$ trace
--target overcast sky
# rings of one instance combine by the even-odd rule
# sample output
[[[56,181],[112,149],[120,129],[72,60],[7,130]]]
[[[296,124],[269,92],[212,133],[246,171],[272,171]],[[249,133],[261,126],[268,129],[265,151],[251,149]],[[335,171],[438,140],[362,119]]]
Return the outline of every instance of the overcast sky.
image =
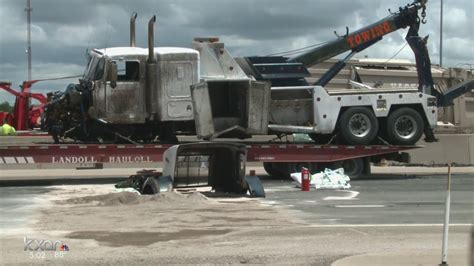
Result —
[[[190,47],[193,37],[219,36],[234,56],[263,55],[294,49],[335,39],[334,30],[344,34],[346,25],[352,31],[370,24],[388,15],[388,8],[395,10],[413,0],[209,0],[32,0],[32,42],[33,80],[82,74],[87,60],[87,49],[120,46],[127,46],[129,42],[129,19],[133,11],[138,12],[137,27],[137,46],[146,47],[147,21],[156,13],[155,46]],[[11,81],[15,88],[27,78],[26,33],[26,0],[0,0],[0,80]],[[458,66],[464,64],[474,64],[474,0],[444,0],[444,34],[443,65],[448,66]],[[421,26],[420,35],[430,35],[429,48],[433,63],[439,63],[440,0],[429,0],[427,12],[428,23]],[[385,36],[381,42],[361,53],[358,57],[388,58],[394,55],[404,44],[405,29]],[[78,80],[73,79],[51,82],[43,82],[33,85],[33,92],[44,92],[64,89],[67,84]],[[396,58],[413,59],[411,51],[407,46]],[[13,100],[6,92],[0,92],[0,101]]]

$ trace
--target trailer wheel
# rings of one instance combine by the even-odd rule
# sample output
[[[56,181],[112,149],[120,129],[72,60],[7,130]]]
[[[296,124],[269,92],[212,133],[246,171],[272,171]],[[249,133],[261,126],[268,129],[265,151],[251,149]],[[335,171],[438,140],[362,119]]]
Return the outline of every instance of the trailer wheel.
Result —
[[[270,162],[263,162],[263,165],[264,169],[270,176],[275,177],[281,177],[282,175],[282,173],[275,167],[274,163]]]
[[[357,145],[366,145],[371,143],[376,137],[378,133],[378,121],[374,114],[370,109],[363,107],[353,107],[346,110],[341,116],[339,123],[339,129],[342,136],[344,142],[348,144]]]
[[[343,168],[344,169],[344,173],[350,177],[352,179],[356,179],[360,177],[363,174],[364,170],[364,162],[362,158],[354,158],[356,159],[351,159],[335,162],[331,168],[335,168],[335,169],[339,168]]]
[[[411,108],[403,107],[392,112],[389,116],[387,120],[387,132],[389,140],[392,144],[403,145],[412,145],[416,143],[422,136],[424,129],[424,125],[423,120],[420,114],[415,110]]]
[[[298,162],[294,163],[288,163],[288,168],[289,172],[288,177],[291,173],[300,172],[301,172],[302,167],[308,168],[307,169],[311,172],[309,173],[313,174],[318,171],[318,165],[317,163],[305,162]]]
[[[276,163],[264,162],[263,165],[266,172],[271,176],[275,178],[284,179],[290,178],[291,173],[297,172],[301,172],[301,167],[305,167],[309,169],[311,173],[315,173],[319,171],[320,171],[320,165],[317,163],[304,162],[302,163],[292,163],[278,162]]]

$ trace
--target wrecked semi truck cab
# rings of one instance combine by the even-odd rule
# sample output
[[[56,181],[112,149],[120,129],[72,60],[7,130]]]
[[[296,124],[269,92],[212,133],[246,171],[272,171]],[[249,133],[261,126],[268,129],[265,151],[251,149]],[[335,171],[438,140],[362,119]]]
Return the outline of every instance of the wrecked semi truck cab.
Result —
[[[196,135],[203,140],[221,136],[244,138],[267,133],[267,116],[270,93],[269,82],[256,82],[246,75],[220,42],[214,38],[197,38],[193,43],[193,49],[172,47],[154,47],[154,28],[155,16],[150,20],[148,28],[148,48],[135,47],[135,13],[131,18],[131,35],[130,47],[118,47],[92,50],[85,73],[79,84],[72,84],[64,91],[56,92],[47,106],[43,125],[58,143],[60,138],[70,138],[83,141],[96,142],[149,142],[158,138],[166,142],[177,142],[176,135]],[[191,95],[191,87],[206,89],[207,97],[200,97],[198,88],[194,93],[196,100]]]
[[[45,124],[47,129],[56,141],[61,137],[94,142],[120,141],[129,142],[139,141],[148,142],[153,140],[158,136],[165,141],[176,141],[175,132],[180,132],[184,134],[194,134],[194,123],[193,106],[189,87],[199,81],[199,53],[195,50],[187,48],[167,47],[154,48],[154,36],[153,36],[155,17],[150,20],[148,30],[148,48],[135,47],[134,25],[135,13],[131,21],[131,36],[130,47],[119,47],[100,49],[95,49],[90,52],[90,59],[84,75],[79,84],[70,84],[65,92],[58,92],[54,94],[46,109]]]
[[[193,121],[193,107],[189,87],[198,81],[198,73],[199,55],[195,50],[183,48],[166,47],[152,48],[150,61],[149,52],[145,49],[134,47],[122,47],[91,51],[91,64],[96,62],[105,66],[98,65],[94,68],[103,68],[104,75],[97,75],[95,79],[91,80],[93,94],[93,105],[89,107],[89,114],[95,118],[117,125],[147,125],[154,129],[158,123],[164,123],[172,121]]]

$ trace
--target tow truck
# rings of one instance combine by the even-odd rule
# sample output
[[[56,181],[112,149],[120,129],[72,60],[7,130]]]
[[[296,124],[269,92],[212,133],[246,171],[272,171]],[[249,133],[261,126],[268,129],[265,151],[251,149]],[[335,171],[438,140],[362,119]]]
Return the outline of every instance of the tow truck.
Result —
[[[161,141],[174,142],[177,135],[195,135],[204,140],[227,137],[238,138],[248,138],[258,135],[280,135],[296,133],[308,133],[319,144],[328,143],[358,145],[389,143],[397,145],[414,145],[425,132],[426,141],[435,141],[433,130],[437,123],[437,107],[447,102],[445,96],[434,89],[426,40],[418,35],[419,24],[425,21],[426,0],[416,0],[376,23],[349,34],[349,31],[335,40],[293,58],[277,57],[255,57],[233,58],[219,38],[195,38],[191,48],[167,47],[154,47],[154,24],[157,16],[151,18],[148,25],[148,49],[135,47],[135,26],[136,12],[131,19],[130,47],[116,47],[92,50],[85,74],[78,84],[70,84],[66,91],[56,93],[46,107],[44,126],[57,142],[62,138],[72,138],[80,141],[105,143],[116,142],[144,143],[151,142],[158,137]],[[328,91],[324,87],[341,69],[351,57],[382,39],[387,34],[409,26],[409,30],[406,38],[416,56],[419,81],[419,90],[391,90],[363,89],[343,91]],[[351,51],[349,55],[334,66],[314,84],[309,84],[303,79],[309,75],[307,67],[347,51]]]

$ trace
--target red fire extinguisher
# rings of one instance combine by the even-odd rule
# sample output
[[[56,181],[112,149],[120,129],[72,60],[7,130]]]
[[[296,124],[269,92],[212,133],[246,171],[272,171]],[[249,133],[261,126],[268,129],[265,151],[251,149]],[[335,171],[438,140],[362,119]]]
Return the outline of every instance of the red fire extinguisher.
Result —
[[[306,168],[303,167],[301,171],[301,191],[310,191],[310,171]]]

